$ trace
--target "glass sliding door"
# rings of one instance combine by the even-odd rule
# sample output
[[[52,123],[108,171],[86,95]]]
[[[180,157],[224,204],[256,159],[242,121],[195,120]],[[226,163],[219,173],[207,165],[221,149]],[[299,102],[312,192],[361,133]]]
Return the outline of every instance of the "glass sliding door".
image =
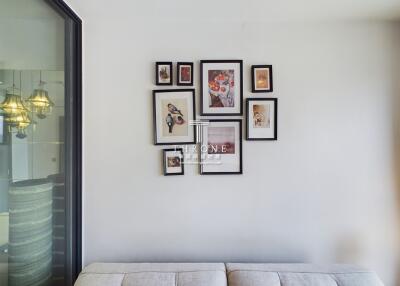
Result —
[[[72,285],[81,267],[80,235],[81,185],[81,64],[80,21],[62,1],[24,0],[0,0],[0,35],[3,39],[0,48],[0,286]]]

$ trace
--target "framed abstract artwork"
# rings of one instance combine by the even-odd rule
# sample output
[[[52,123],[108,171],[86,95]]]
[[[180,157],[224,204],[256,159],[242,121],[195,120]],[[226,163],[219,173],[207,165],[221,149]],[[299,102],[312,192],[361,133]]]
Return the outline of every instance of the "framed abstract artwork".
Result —
[[[252,91],[253,93],[257,93],[272,92],[273,90],[273,82],[272,65],[253,65],[251,68],[252,87]]]
[[[246,101],[246,109],[247,113],[246,120],[246,140],[277,140],[277,136],[278,106],[278,102],[276,98],[248,98]]]
[[[163,152],[163,171],[165,176],[176,175],[184,175],[184,157],[183,150],[182,148],[178,149],[179,148],[175,149],[164,149]]]
[[[242,120],[236,119],[234,120],[209,120],[208,123],[203,125],[200,153],[200,174],[205,175],[232,174],[243,174],[242,165]]]
[[[201,108],[201,115],[218,116],[236,116],[244,114],[242,105],[243,97],[243,60],[202,60],[200,63],[200,77],[201,81],[200,85],[201,91],[201,96],[200,100]]]
[[[154,144],[157,145],[195,144],[196,138],[195,126],[190,123],[196,119],[195,108],[195,89],[170,89],[168,90],[153,90],[153,106],[154,128]]]
[[[172,85],[173,83],[173,66],[172,62],[156,62],[155,67],[156,85]]]
[[[191,62],[178,62],[177,65],[177,85],[180,86],[192,86],[193,84],[193,63]]]

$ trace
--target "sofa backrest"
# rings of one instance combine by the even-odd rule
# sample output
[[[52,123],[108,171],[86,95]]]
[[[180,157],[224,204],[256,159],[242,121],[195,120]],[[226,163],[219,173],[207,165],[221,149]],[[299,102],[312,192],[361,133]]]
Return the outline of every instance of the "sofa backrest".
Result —
[[[223,263],[131,263],[127,264],[111,263],[96,263],[90,265],[83,270],[74,286],[227,286],[225,266]]]
[[[383,286],[383,284],[379,279],[376,274],[365,269],[350,265],[338,265],[322,266],[307,264],[249,264],[227,263],[226,268],[229,286]]]
[[[269,264],[211,263],[96,263],[90,265],[83,270],[74,286],[228,286],[344,286],[384,286],[376,274],[365,269],[348,265],[340,265],[322,266],[307,264]]]

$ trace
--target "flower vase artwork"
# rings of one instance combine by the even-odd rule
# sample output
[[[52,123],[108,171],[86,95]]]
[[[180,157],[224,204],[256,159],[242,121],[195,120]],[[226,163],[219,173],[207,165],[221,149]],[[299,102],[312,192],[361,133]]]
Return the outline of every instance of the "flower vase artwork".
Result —
[[[234,96],[234,70],[209,70],[209,88],[210,102],[209,107],[235,107]]]

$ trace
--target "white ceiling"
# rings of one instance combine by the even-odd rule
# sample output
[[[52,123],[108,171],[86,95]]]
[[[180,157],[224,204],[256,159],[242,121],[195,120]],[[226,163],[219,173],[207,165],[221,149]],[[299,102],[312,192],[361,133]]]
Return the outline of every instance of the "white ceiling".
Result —
[[[312,21],[342,19],[359,19],[400,20],[400,0],[112,0],[66,0],[76,12],[84,18],[94,15],[106,18],[123,17],[141,19],[155,16],[167,20],[229,21]],[[0,17],[37,18],[43,18],[54,17],[43,0],[0,0]]]
[[[148,17],[156,17],[167,20],[230,21],[310,21],[345,19],[362,19],[395,20],[400,19],[400,0],[115,0],[111,1],[105,0],[66,0],[83,18],[92,16],[110,18],[148,19]]]

